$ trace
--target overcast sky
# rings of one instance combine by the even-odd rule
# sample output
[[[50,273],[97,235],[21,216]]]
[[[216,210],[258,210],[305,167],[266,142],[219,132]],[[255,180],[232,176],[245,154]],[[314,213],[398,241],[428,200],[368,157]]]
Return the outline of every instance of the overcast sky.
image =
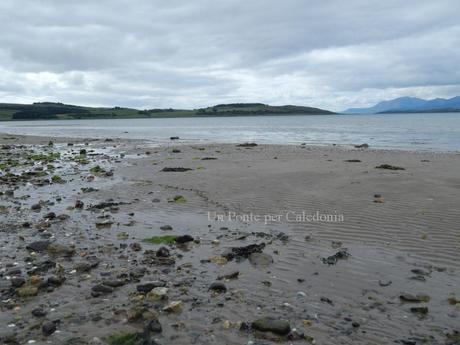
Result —
[[[72,104],[129,106],[141,108],[172,107],[198,107],[231,102],[262,102],[272,104],[299,104],[339,110],[353,106],[367,106],[381,100],[406,95],[428,98],[460,96],[460,0],[390,0],[380,1],[358,0],[138,0],[0,0],[0,102],[58,101]]]

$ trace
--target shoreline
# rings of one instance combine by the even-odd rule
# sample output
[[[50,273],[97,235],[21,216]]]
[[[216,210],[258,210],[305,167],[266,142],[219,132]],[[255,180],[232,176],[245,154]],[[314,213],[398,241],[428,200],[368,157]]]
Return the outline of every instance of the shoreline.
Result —
[[[142,143],[152,148],[168,147],[175,146],[233,146],[245,143],[243,142],[222,143],[200,142],[188,142],[186,138],[181,138],[178,140],[169,140],[163,139],[163,142],[156,142],[151,139],[125,138],[117,137],[108,139],[113,141],[104,142],[108,138],[101,138],[87,137],[83,138],[77,137],[56,137],[33,135],[21,135],[0,131],[0,143],[6,144],[11,140],[21,140],[26,144],[45,144],[51,141],[58,143],[96,142],[109,144],[110,142],[121,143]],[[289,147],[294,148],[301,147],[305,149],[326,149],[348,152],[353,151],[364,152],[401,153],[427,155],[433,154],[444,155],[451,155],[456,156],[460,155],[460,150],[412,150],[400,148],[383,148],[369,146],[368,148],[358,148],[354,147],[361,144],[335,144],[329,143],[313,145],[314,144],[282,144],[258,143],[258,146],[277,147]]]
[[[34,339],[36,344],[108,344],[111,336],[126,332],[140,335],[153,321],[157,326],[150,336],[160,344],[206,344],[213,343],[243,344],[250,341],[267,343],[317,343],[390,344],[428,337],[443,344],[458,329],[460,272],[458,257],[460,248],[458,202],[460,198],[460,155],[453,153],[415,152],[367,149],[345,149],[336,146],[260,145],[253,147],[239,147],[234,144],[186,144],[173,141],[166,146],[151,147],[146,141],[117,139],[112,141],[60,138],[48,147],[49,137],[14,136],[19,140],[6,139],[0,134],[2,168],[0,236],[4,249],[0,255],[0,290],[1,294],[0,339],[25,343]],[[267,317],[285,320],[291,330],[290,337],[254,329],[254,322]],[[276,218],[287,212],[298,214],[343,214],[343,222],[302,222]],[[49,337],[42,334],[42,325],[57,320],[57,331]],[[46,315],[37,318],[31,313],[40,307]],[[49,242],[42,248],[36,242]]]

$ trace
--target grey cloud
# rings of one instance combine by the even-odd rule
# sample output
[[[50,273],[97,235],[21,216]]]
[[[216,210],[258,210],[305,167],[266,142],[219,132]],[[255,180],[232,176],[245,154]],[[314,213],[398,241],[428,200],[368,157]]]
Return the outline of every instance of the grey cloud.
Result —
[[[389,0],[382,2],[359,0],[342,1],[288,0],[220,1],[212,0],[178,1],[127,0],[71,1],[45,0],[39,1],[3,0],[0,5],[0,101],[29,101],[48,100],[97,105],[120,105],[142,107],[194,107],[233,101],[259,101],[275,104],[293,103],[324,107],[336,110],[357,105],[367,105],[379,99],[403,95],[452,96],[459,91],[460,75],[456,66],[460,60],[460,27],[457,22],[460,4],[457,0]]]

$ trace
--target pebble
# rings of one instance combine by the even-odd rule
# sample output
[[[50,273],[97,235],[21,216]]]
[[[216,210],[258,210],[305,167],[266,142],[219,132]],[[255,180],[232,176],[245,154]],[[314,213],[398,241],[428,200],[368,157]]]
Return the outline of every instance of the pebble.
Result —
[[[164,282],[158,281],[152,281],[154,282],[150,282],[137,285],[136,289],[137,289],[138,292],[147,293],[154,289],[155,288],[160,287],[164,287],[166,284]]]
[[[173,313],[178,313],[182,311],[183,304],[182,301],[172,301],[172,302],[167,305],[167,306],[163,308],[163,311]]]
[[[43,317],[47,315],[46,311],[41,308],[37,308],[33,310],[32,310],[31,314],[36,317]]]
[[[108,286],[103,284],[100,284],[93,286],[92,289],[93,292],[104,293],[112,293],[114,291],[113,287]]]
[[[263,332],[267,332],[268,331],[280,335],[286,335],[290,333],[291,329],[289,321],[276,319],[270,317],[266,317],[254,321],[251,326],[256,330]]]
[[[46,322],[48,323],[44,323],[42,327],[42,333],[46,336],[48,336],[54,333],[57,329],[56,324],[53,322]]]
[[[210,285],[208,290],[215,291],[213,292],[219,293],[223,293],[227,292],[227,288],[225,284],[221,282],[215,282]]]

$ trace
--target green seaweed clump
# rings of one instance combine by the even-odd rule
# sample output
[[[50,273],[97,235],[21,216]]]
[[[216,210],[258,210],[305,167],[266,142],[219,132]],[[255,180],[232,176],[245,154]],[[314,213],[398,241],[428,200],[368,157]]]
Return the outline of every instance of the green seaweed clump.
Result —
[[[109,336],[107,339],[108,344],[111,345],[136,345],[141,338],[140,334],[136,332],[125,332],[121,333],[115,334]]]
[[[168,200],[168,202],[171,202],[179,204],[186,203],[187,201],[184,196],[180,195],[177,195],[175,196],[171,199]]]
[[[142,241],[145,242],[153,244],[171,244],[175,242],[177,236],[167,235],[163,236],[155,236],[148,238],[143,239]]]

